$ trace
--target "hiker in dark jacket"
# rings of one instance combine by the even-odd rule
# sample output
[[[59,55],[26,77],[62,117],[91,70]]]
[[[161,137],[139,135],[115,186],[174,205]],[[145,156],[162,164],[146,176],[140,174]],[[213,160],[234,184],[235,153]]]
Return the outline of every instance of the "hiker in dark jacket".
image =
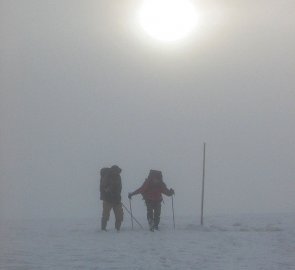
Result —
[[[161,171],[150,170],[148,177],[144,182],[141,187],[127,195],[130,200],[132,196],[138,194],[142,194],[143,198],[145,201],[147,209],[147,218],[151,232],[155,229],[158,230],[158,226],[160,221],[161,208],[161,204],[163,200],[162,194],[169,196],[174,195],[174,191],[171,187],[169,190],[164,182]]]
[[[103,210],[101,222],[101,229],[106,231],[106,227],[110,216],[110,211],[113,209],[115,217],[115,227],[117,231],[119,231],[123,220],[123,212],[121,200],[121,194],[122,186],[120,172],[121,174],[121,170],[116,164],[110,168],[102,168],[100,172],[101,176],[100,183],[100,198],[103,202]]]

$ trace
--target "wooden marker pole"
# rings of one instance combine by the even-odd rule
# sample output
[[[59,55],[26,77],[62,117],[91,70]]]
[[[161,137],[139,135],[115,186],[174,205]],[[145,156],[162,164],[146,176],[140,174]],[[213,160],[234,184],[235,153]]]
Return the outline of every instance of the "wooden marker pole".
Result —
[[[206,159],[205,161],[206,155],[206,143],[204,143],[203,150],[203,166],[202,183],[202,192],[201,209],[201,224],[203,227],[203,222],[204,206],[204,200],[205,184],[205,163]]]

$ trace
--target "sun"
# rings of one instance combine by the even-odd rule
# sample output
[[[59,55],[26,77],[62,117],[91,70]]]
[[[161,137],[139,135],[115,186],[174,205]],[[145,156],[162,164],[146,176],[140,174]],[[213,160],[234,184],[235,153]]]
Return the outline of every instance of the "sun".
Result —
[[[186,37],[196,28],[198,21],[198,15],[194,6],[191,1],[187,0],[145,0],[139,9],[138,16],[138,20],[140,24],[147,34],[152,37],[160,41],[165,42],[172,42],[177,41]]]

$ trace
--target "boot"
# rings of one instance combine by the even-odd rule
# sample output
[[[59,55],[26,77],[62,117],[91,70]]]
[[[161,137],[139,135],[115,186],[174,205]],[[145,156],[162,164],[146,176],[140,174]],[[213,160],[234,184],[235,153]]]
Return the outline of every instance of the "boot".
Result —
[[[150,231],[154,231],[154,223],[153,219],[150,219],[148,220],[149,226]]]
[[[101,222],[101,229],[102,231],[106,231],[107,221],[108,220],[102,219]]]
[[[159,230],[159,228],[160,218],[158,217],[156,218],[155,219],[154,224],[154,228],[155,230]]]
[[[121,223],[121,221],[116,221],[115,223],[115,227],[117,231],[120,231]]]

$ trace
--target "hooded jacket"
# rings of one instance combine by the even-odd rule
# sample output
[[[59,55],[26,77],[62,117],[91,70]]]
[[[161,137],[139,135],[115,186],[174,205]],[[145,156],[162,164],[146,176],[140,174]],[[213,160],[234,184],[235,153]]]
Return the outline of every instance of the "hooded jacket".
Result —
[[[173,192],[167,188],[166,184],[161,180],[157,180],[159,181],[156,183],[152,180],[154,179],[147,178],[142,185],[142,186],[133,192],[132,195],[141,194],[142,194],[144,200],[149,201],[157,201],[159,202],[163,200],[162,194],[169,196],[173,195]]]

